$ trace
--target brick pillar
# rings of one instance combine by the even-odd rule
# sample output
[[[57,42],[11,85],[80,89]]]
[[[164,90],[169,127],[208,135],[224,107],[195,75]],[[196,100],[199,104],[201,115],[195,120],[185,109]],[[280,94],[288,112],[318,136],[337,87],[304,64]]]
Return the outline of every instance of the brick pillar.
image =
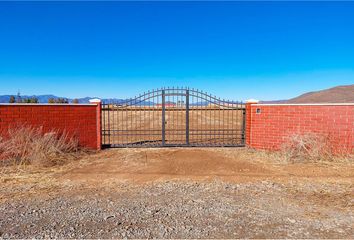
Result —
[[[97,150],[101,150],[102,144],[102,139],[101,134],[102,136],[101,125],[101,100],[99,99],[91,99],[90,102],[91,104],[95,104],[97,105],[96,112],[96,127],[97,145]]]
[[[252,129],[252,104],[255,104],[259,102],[258,100],[250,99],[248,100],[246,100],[246,104],[245,108],[246,112],[246,125],[245,129],[246,141],[246,146],[250,146],[249,147],[252,145],[251,133]]]

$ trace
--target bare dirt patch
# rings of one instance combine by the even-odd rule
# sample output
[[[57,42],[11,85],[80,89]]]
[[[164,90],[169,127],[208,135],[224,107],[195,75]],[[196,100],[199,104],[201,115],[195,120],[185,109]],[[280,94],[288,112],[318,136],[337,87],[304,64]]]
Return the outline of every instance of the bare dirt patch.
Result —
[[[237,182],[241,182],[268,179],[276,179],[286,181],[293,177],[298,178],[310,178],[328,181],[332,179],[339,178],[343,181],[350,180],[354,177],[354,166],[350,164],[329,163],[331,164],[306,163],[290,164],[280,163],[268,157],[262,155],[260,156],[255,152],[239,148],[170,148],[124,149],[105,150],[98,155],[93,157],[83,166],[69,170],[62,178],[74,181],[88,181],[92,182],[116,179],[138,183],[143,183],[156,180],[187,179],[211,180],[218,179]]]
[[[65,174],[63,178],[80,181],[99,181],[118,177],[121,179],[142,183],[148,181],[174,179],[208,179],[233,177],[238,178],[243,175],[252,176],[273,175],[273,170],[260,163],[253,163],[237,156],[231,157],[220,151],[205,148],[189,149],[174,148],[176,149],[120,149],[112,150],[102,153],[102,157],[83,167],[74,169]]]
[[[8,171],[0,176],[0,237],[9,238],[206,238],[352,238],[354,232],[352,225],[354,218],[354,167],[352,163],[338,163],[316,164],[312,163],[292,164],[283,163],[252,150],[233,148],[170,148],[166,149],[120,149],[106,150],[94,155],[90,155],[79,161],[62,166],[37,170],[29,169],[21,173]]]

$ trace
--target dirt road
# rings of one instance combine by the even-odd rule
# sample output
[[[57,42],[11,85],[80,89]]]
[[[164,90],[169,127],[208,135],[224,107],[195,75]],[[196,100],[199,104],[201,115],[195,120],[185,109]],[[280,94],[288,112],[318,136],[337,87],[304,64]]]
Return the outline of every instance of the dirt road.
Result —
[[[321,180],[330,181],[330,179],[343,181],[350,180],[354,177],[354,166],[337,164],[286,164],[273,160],[269,157],[250,151],[240,148],[166,148],[126,149],[115,149],[101,152],[101,153],[88,158],[86,164],[68,171],[62,178],[74,181],[88,181],[92,182],[99,181],[125,181],[141,183],[158,180],[167,180],[196,179],[200,180],[217,179],[239,182],[252,181],[257,181],[261,179],[277,179],[286,181],[292,178],[311,178],[311,181]]]
[[[119,149],[103,151],[62,167],[14,174],[8,173],[2,175],[0,191],[0,236],[4,238],[43,238],[47,237],[64,238],[249,238],[353,238],[354,232],[352,225],[354,221],[354,168],[353,163],[287,164],[271,158],[266,154],[243,149],[227,148],[170,148],[168,149]]]

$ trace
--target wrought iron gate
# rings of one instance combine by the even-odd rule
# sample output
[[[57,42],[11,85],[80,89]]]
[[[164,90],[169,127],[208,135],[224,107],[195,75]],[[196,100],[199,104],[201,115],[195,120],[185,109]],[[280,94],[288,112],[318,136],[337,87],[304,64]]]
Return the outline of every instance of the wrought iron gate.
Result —
[[[124,100],[108,101],[102,103],[102,137],[103,147],[153,147],[176,146],[244,146],[245,142],[245,107],[242,102],[230,101],[224,100],[198,90],[187,88],[161,88],[163,89],[152,90],[130,99]]]

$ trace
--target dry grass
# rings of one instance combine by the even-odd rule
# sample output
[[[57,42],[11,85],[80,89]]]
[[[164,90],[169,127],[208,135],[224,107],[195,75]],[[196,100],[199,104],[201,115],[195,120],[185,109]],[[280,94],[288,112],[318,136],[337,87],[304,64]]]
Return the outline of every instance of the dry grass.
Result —
[[[333,142],[330,135],[317,134],[313,133],[306,133],[304,134],[296,134],[290,135],[282,146],[280,153],[287,162],[333,162],[353,160],[353,155],[348,151],[344,151],[340,152],[333,146]]]
[[[51,132],[45,133],[41,128],[37,128],[26,126],[17,126],[8,130],[7,137],[0,138],[0,161],[2,166],[13,166],[22,167],[28,165],[43,167],[49,167],[63,164],[69,161],[77,159],[81,156],[84,151],[79,148],[77,139],[71,137],[66,133]]]
[[[348,164],[354,164],[354,157],[353,150],[342,149],[342,151],[338,150],[338,145],[333,145],[333,139],[328,135],[309,133],[304,134],[299,134],[289,135],[285,140],[285,141],[278,150],[265,150],[248,148],[244,151],[240,151],[241,157],[244,159],[250,159],[262,162],[274,162],[282,164],[309,163],[317,163],[321,165],[335,165],[339,163]]]

